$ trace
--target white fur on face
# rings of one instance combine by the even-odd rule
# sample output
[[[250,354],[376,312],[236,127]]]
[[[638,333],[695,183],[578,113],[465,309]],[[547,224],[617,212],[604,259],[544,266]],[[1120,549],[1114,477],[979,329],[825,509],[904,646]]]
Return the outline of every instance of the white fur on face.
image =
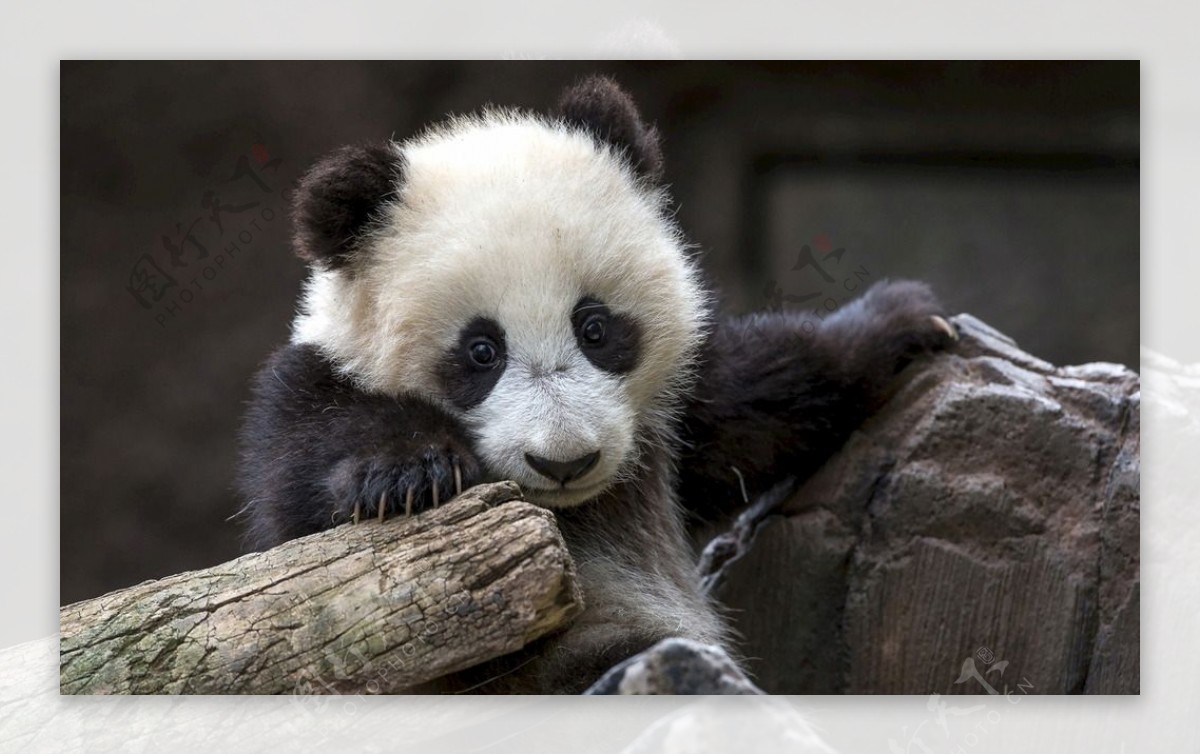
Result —
[[[663,213],[664,194],[639,184],[621,157],[559,124],[509,112],[490,112],[480,118],[463,120],[396,147],[405,169],[398,202],[388,206],[385,229],[371,238],[351,271],[318,271],[310,278],[292,341],[316,345],[365,389],[394,395],[415,394],[436,401],[460,416],[478,435],[477,451],[493,476],[514,479],[545,504],[569,505],[595,496],[631,463],[639,429],[661,425],[684,381],[704,323],[705,297],[676,230]],[[435,371],[464,325],[478,316],[493,319],[506,331],[507,367],[487,399],[464,414],[448,403]],[[585,295],[638,322],[641,336],[637,366],[627,374],[616,376],[593,366],[578,348],[570,320],[573,308]],[[597,467],[563,491],[527,466],[524,453],[566,461],[599,450]]]
[[[529,350],[543,353],[557,349],[561,358],[549,362],[532,355],[518,342],[511,339],[508,366],[490,395],[480,405],[466,412],[464,417],[478,439],[476,450],[495,476],[517,481],[530,499],[553,505],[570,505],[593,497],[611,482],[631,455],[636,434],[636,414],[624,391],[621,378],[602,372],[583,357],[572,337],[560,349],[544,348]],[[599,450],[600,459],[589,473],[563,487],[535,472],[526,462],[525,453],[561,461],[576,459]]]

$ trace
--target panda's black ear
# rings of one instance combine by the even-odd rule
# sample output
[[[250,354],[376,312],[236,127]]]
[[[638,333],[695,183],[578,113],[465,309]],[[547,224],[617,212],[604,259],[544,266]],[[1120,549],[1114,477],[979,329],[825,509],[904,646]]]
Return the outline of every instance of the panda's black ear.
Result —
[[[401,157],[390,143],[344,147],[318,161],[301,179],[295,193],[292,210],[296,251],[301,258],[331,269],[342,267],[352,260],[363,236],[377,220],[385,202],[394,197],[399,188],[403,171]]]
[[[598,139],[626,152],[638,173],[653,182],[661,180],[663,169],[663,159],[656,130],[644,122],[632,98],[611,78],[597,75],[589,77],[566,89],[559,100],[556,114],[569,125],[583,129]]]

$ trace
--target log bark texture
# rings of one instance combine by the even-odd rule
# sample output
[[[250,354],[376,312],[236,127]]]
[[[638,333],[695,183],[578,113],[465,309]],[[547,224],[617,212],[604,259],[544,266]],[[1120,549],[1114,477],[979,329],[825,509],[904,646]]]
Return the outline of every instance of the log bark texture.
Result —
[[[125,694],[307,694],[327,692],[392,693],[511,652],[569,623],[583,608],[573,564],[549,511],[518,500],[520,490],[511,482],[475,487],[443,507],[412,517],[342,526],[214,567],[151,581],[60,609],[60,691],[64,694],[112,693]]]

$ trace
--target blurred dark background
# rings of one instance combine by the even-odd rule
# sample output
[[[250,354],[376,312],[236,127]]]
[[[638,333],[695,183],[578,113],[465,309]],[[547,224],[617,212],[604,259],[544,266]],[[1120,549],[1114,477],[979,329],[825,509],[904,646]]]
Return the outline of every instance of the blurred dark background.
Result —
[[[307,164],[344,143],[406,137],[428,122],[491,103],[546,110],[564,86],[592,71],[608,72],[630,90],[662,135],[679,217],[730,309],[836,307],[854,289],[888,276],[930,280],[952,312],[971,311],[1051,362],[1113,361],[1137,368],[1139,334],[1139,67],[1137,62],[980,62],[622,63],[511,61],[507,62],[63,62],[61,73],[61,602],[68,603],[140,581],[224,561],[241,551],[232,481],[237,430],[251,374],[272,348],[286,340],[304,268],[290,253],[286,195]]]

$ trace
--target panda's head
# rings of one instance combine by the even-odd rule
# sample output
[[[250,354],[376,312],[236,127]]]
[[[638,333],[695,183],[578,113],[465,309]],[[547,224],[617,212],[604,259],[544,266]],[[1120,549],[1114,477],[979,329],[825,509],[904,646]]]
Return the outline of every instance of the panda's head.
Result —
[[[706,296],[667,205],[656,133],[642,121],[630,98],[611,81],[595,77],[567,90],[552,117],[499,109],[452,120],[406,142],[344,149],[316,165],[300,184],[296,200],[297,250],[313,267],[294,329],[293,342],[315,345],[363,389],[390,395],[419,395],[458,416],[475,437],[477,454],[492,478],[517,480],[530,499],[550,506],[569,506],[588,500],[631,473],[638,462],[638,440],[666,429],[705,325]]]

